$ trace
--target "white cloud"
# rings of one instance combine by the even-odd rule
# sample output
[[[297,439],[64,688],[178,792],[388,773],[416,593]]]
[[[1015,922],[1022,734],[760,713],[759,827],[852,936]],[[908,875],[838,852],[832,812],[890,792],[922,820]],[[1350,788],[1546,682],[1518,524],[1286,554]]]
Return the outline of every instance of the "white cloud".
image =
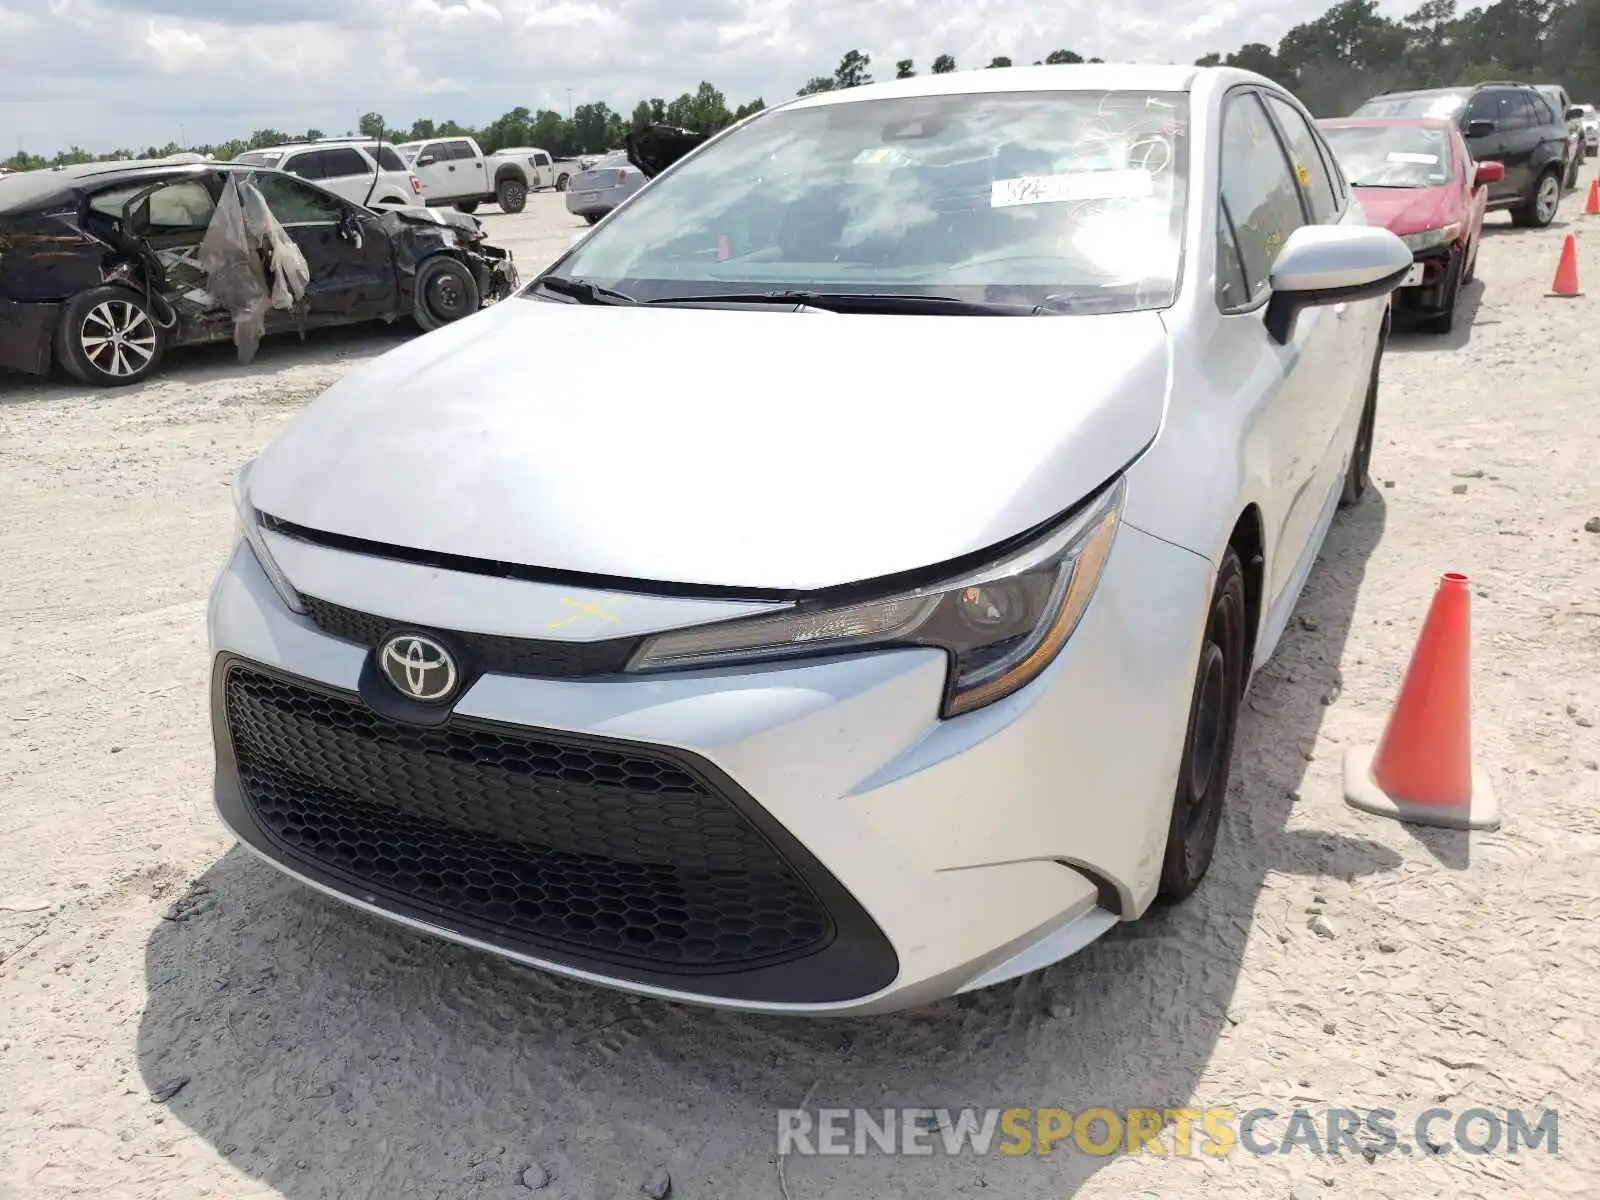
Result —
[[[221,141],[260,129],[345,131],[365,111],[379,111],[398,127],[422,117],[484,123],[515,106],[557,109],[599,98],[626,112],[641,98],[671,98],[708,80],[724,92],[731,106],[760,95],[770,102],[786,98],[810,76],[830,72],[846,49],[871,54],[875,76],[890,77],[895,60],[910,57],[924,70],[939,53],[951,53],[964,68],[1003,54],[1027,64],[1060,47],[1107,59],[1183,62],[1253,40],[1275,44],[1289,26],[1321,15],[1329,0],[1126,0],[1114,6],[1087,0],[804,0],[218,0],[0,0],[0,130],[34,151],[166,142],[183,126],[190,141]],[[1396,16],[1414,2],[1384,0],[1383,8]]]
[[[190,31],[175,27],[161,29],[151,20],[144,43],[151,53],[151,58],[157,71],[170,75],[190,70],[203,63],[212,55],[204,38]]]

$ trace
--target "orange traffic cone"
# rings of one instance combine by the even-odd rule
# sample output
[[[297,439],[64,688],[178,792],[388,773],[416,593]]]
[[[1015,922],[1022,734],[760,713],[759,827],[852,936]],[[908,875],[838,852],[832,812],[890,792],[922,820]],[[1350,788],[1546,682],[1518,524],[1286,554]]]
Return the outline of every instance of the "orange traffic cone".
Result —
[[[1361,810],[1415,824],[1460,829],[1493,829],[1499,826],[1498,805],[1487,776],[1472,762],[1470,726],[1470,631],[1468,579],[1461,573],[1444,574],[1409,664],[1394,708],[1377,748],[1351,747],[1345,752],[1343,768],[1346,802]]]
[[[1592,179],[1583,215],[1600,215],[1600,178]]]
[[[1569,298],[1579,297],[1583,294],[1579,288],[1575,237],[1569,233],[1565,240],[1551,290],[1547,295],[1552,297]]]

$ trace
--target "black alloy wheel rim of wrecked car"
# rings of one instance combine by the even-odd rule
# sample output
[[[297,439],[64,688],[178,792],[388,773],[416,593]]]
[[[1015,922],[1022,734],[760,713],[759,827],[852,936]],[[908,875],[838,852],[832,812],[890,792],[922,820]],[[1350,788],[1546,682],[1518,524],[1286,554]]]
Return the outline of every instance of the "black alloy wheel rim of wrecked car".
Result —
[[[442,271],[435,274],[428,284],[426,301],[431,312],[442,322],[452,322],[466,315],[468,299],[460,277],[453,272]]]
[[[130,300],[109,299],[90,309],[79,323],[78,342],[84,358],[94,369],[111,378],[122,379],[138,375],[148,367],[155,356],[159,338],[157,327],[147,312]]]

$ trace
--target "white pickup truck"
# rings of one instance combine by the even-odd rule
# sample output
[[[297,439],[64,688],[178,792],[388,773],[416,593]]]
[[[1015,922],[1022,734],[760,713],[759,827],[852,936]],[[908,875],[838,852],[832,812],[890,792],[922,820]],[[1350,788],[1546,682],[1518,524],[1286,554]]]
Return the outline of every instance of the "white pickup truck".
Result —
[[[486,155],[474,138],[454,137],[404,143],[396,147],[423,185],[425,203],[430,206],[451,206],[469,214],[484,202],[496,202],[507,214],[524,211],[528,191],[550,188],[563,189],[571,167],[555,163],[546,151],[536,148],[517,148]]]

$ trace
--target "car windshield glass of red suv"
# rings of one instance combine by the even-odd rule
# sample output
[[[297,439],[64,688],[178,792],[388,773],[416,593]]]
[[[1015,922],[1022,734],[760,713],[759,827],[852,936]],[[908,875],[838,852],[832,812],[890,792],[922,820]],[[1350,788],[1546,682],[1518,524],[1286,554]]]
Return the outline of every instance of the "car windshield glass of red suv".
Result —
[[[1177,290],[1187,173],[1188,105],[1185,93],[1049,91],[923,96],[837,102],[771,111],[713,141],[659,177],[604,222],[546,277],[570,292],[573,280],[606,289],[612,298],[657,303],[728,296],[757,301],[770,291],[985,304],[1023,312],[1103,312],[1167,306]]]
[[[1321,129],[1352,186],[1382,188],[1433,188],[1446,184],[1452,176],[1450,147],[1441,130],[1411,126],[1393,125],[1389,126],[1325,126]]]
[[[1349,115],[1353,118],[1372,119],[1420,118],[1453,120],[1466,106],[1468,98],[1466,94],[1453,92],[1376,97],[1365,102]]]

